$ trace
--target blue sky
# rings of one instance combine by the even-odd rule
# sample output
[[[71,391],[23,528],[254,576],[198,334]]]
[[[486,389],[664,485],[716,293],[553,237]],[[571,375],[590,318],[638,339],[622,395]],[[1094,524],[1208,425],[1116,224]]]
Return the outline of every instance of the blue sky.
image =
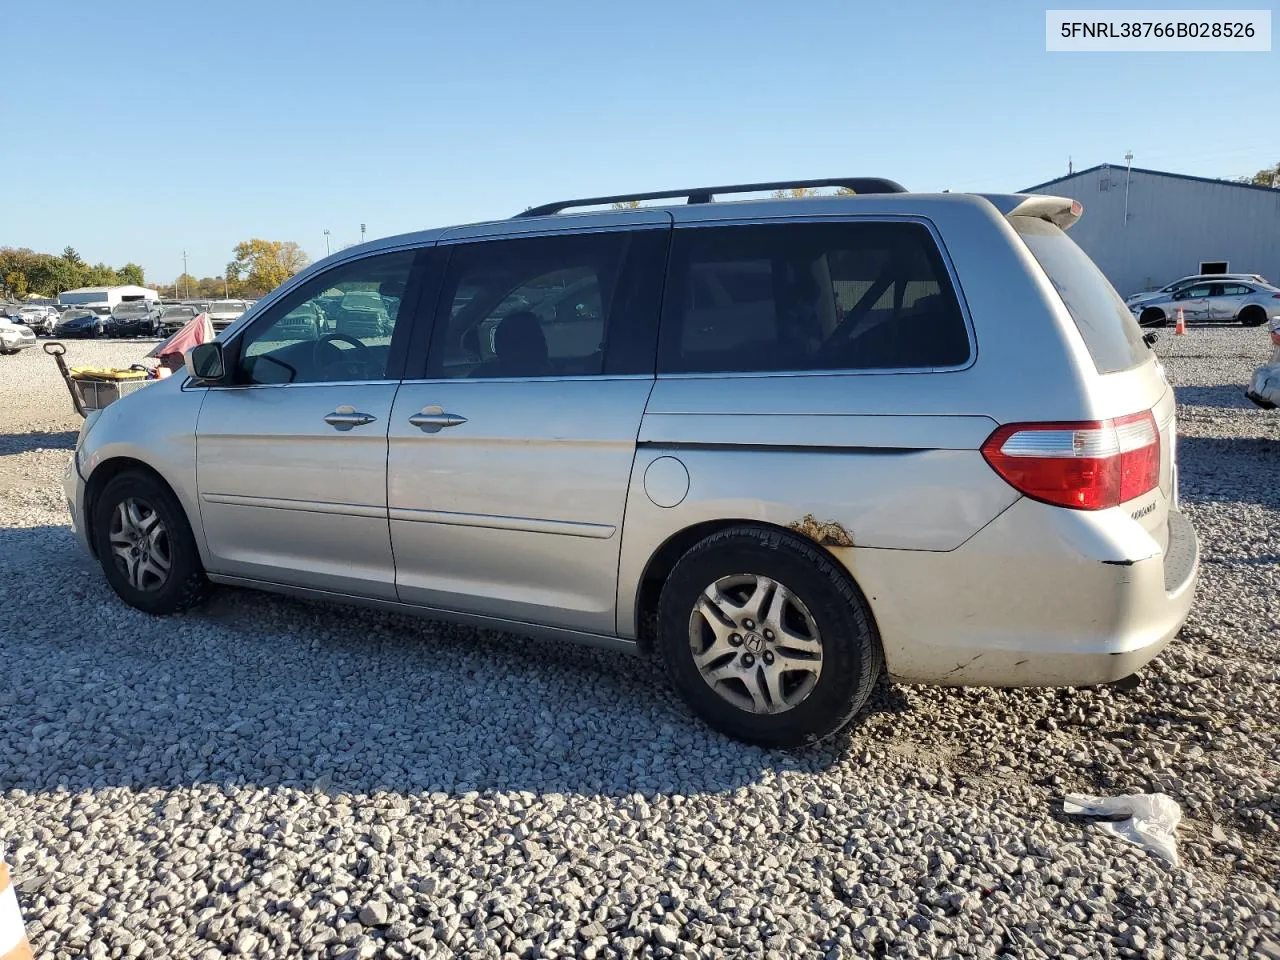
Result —
[[[226,0],[215,5],[129,0],[110,2],[11,3],[4,18],[10,56],[1,85],[6,148],[0,155],[0,243],[57,252],[70,243],[90,262],[141,262],[150,280],[166,283],[181,271],[184,248],[196,276],[220,274],[236,241],[253,237],[298,241],[313,259],[323,256],[325,227],[335,248],[358,240],[362,220],[371,238],[432,226],[512,215],[530,204],[563,197],[728,182],[856,174],[890,176],[917,190],[1013,190],[1077,169],[1134,153],[1134,164],[1208,176],[1239,176],[1280,160],[1280,128],[1273,119],[1277,54],[1051,54],[1044,51],[1045,5],[1026,3],[757,2],[753,0],[473,2]],[[1226,107],[1233,124],[1209,122]]]

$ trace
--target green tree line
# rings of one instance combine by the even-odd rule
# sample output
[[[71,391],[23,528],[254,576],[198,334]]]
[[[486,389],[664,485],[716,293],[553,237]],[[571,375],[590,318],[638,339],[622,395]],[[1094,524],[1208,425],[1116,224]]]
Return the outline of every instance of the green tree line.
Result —
[[[144,285],[144,270],[139,264],[129,263],[118,269],[103,263],[92,265],[85,262],[74,248],[67,246],[61,255],[34,252],[28,248],[0,247],[0,295],[20,299],[32,295],[52,298],[63,291],[79,287],[133,284]]]

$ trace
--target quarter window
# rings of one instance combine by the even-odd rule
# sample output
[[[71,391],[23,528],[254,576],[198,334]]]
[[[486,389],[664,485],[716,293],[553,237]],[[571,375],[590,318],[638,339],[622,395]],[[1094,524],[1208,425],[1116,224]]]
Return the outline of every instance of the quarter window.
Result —
[[[416,251],[402,251],[344,263],[313,278],[271,307],[247,332],[242,342],[236,380],[246,384],[281,384],[385,379],[393,333],[401,317],[404,295]]]
[[[925,227],[912,223],[839,222],[680,229],[676,234],[659,351],[660,373],[701,373],[932,368],[956,366],[968,361],[970,345],[962,313],[933,239]]]

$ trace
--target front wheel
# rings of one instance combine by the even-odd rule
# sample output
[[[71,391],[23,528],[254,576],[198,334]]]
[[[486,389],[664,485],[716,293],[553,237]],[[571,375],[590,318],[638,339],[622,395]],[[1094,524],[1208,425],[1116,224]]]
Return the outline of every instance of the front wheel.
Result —
[[[865,705],[882,668],[883,656],[875,623],[861,593],[830,554],[806,540],[780,530],[743,525],[717,533],[697,544],[678,562],[664,586],[659,601],[657,642],[670,680],[693,710],[713,727],[740,740],[772,747],[789,747],[815,742],[840,730]]]
[[[1139,325],[1143,327],[1158,326],[1168,326],[1168,319],[1165,313],[1161,310],[1153,308],[1151,309],[1143,310],[1139,319]]]
[[[186,515],[173,493],[157,479],[143,472],[125,472],[110,480],[94,505],[92,527],[95,550],[109,584],[125,602],[146,613],[165,615],[184,611],[203,600],[208,590],[208,583]]]

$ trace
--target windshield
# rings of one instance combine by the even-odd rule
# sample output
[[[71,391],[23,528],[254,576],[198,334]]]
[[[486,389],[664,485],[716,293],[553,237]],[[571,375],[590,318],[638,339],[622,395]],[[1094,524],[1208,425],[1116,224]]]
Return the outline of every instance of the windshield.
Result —
[[[245,309],[245,304],[241,301],[214,301],[210,307],[210,311],[223,313],[230,312],[243,312]]]
[[[162,318],[168,319],[184,317],[195,317],[195,312],[194,308],[188,307],[169,307],[163,311]]]
[[[74,320],[92,317],[95,316],[93,312],[88,310],[71,310],[64,313],[61,317],[62,321]]]
[[[1105,374],[1131,369],[1145,362],[1151,355],[1142,338],[1141,329],[1126,305],[1092,260],[1058,227],[1043,220],[1020,216],[1010,218],[1012,224],[1055,288],[1076,325],[1099,372]]]
[[[149,306],[144,302],[131,302],[119,304],[113,309],[113,316],[120,317],[131,317],[146,316],[150,311]]]

